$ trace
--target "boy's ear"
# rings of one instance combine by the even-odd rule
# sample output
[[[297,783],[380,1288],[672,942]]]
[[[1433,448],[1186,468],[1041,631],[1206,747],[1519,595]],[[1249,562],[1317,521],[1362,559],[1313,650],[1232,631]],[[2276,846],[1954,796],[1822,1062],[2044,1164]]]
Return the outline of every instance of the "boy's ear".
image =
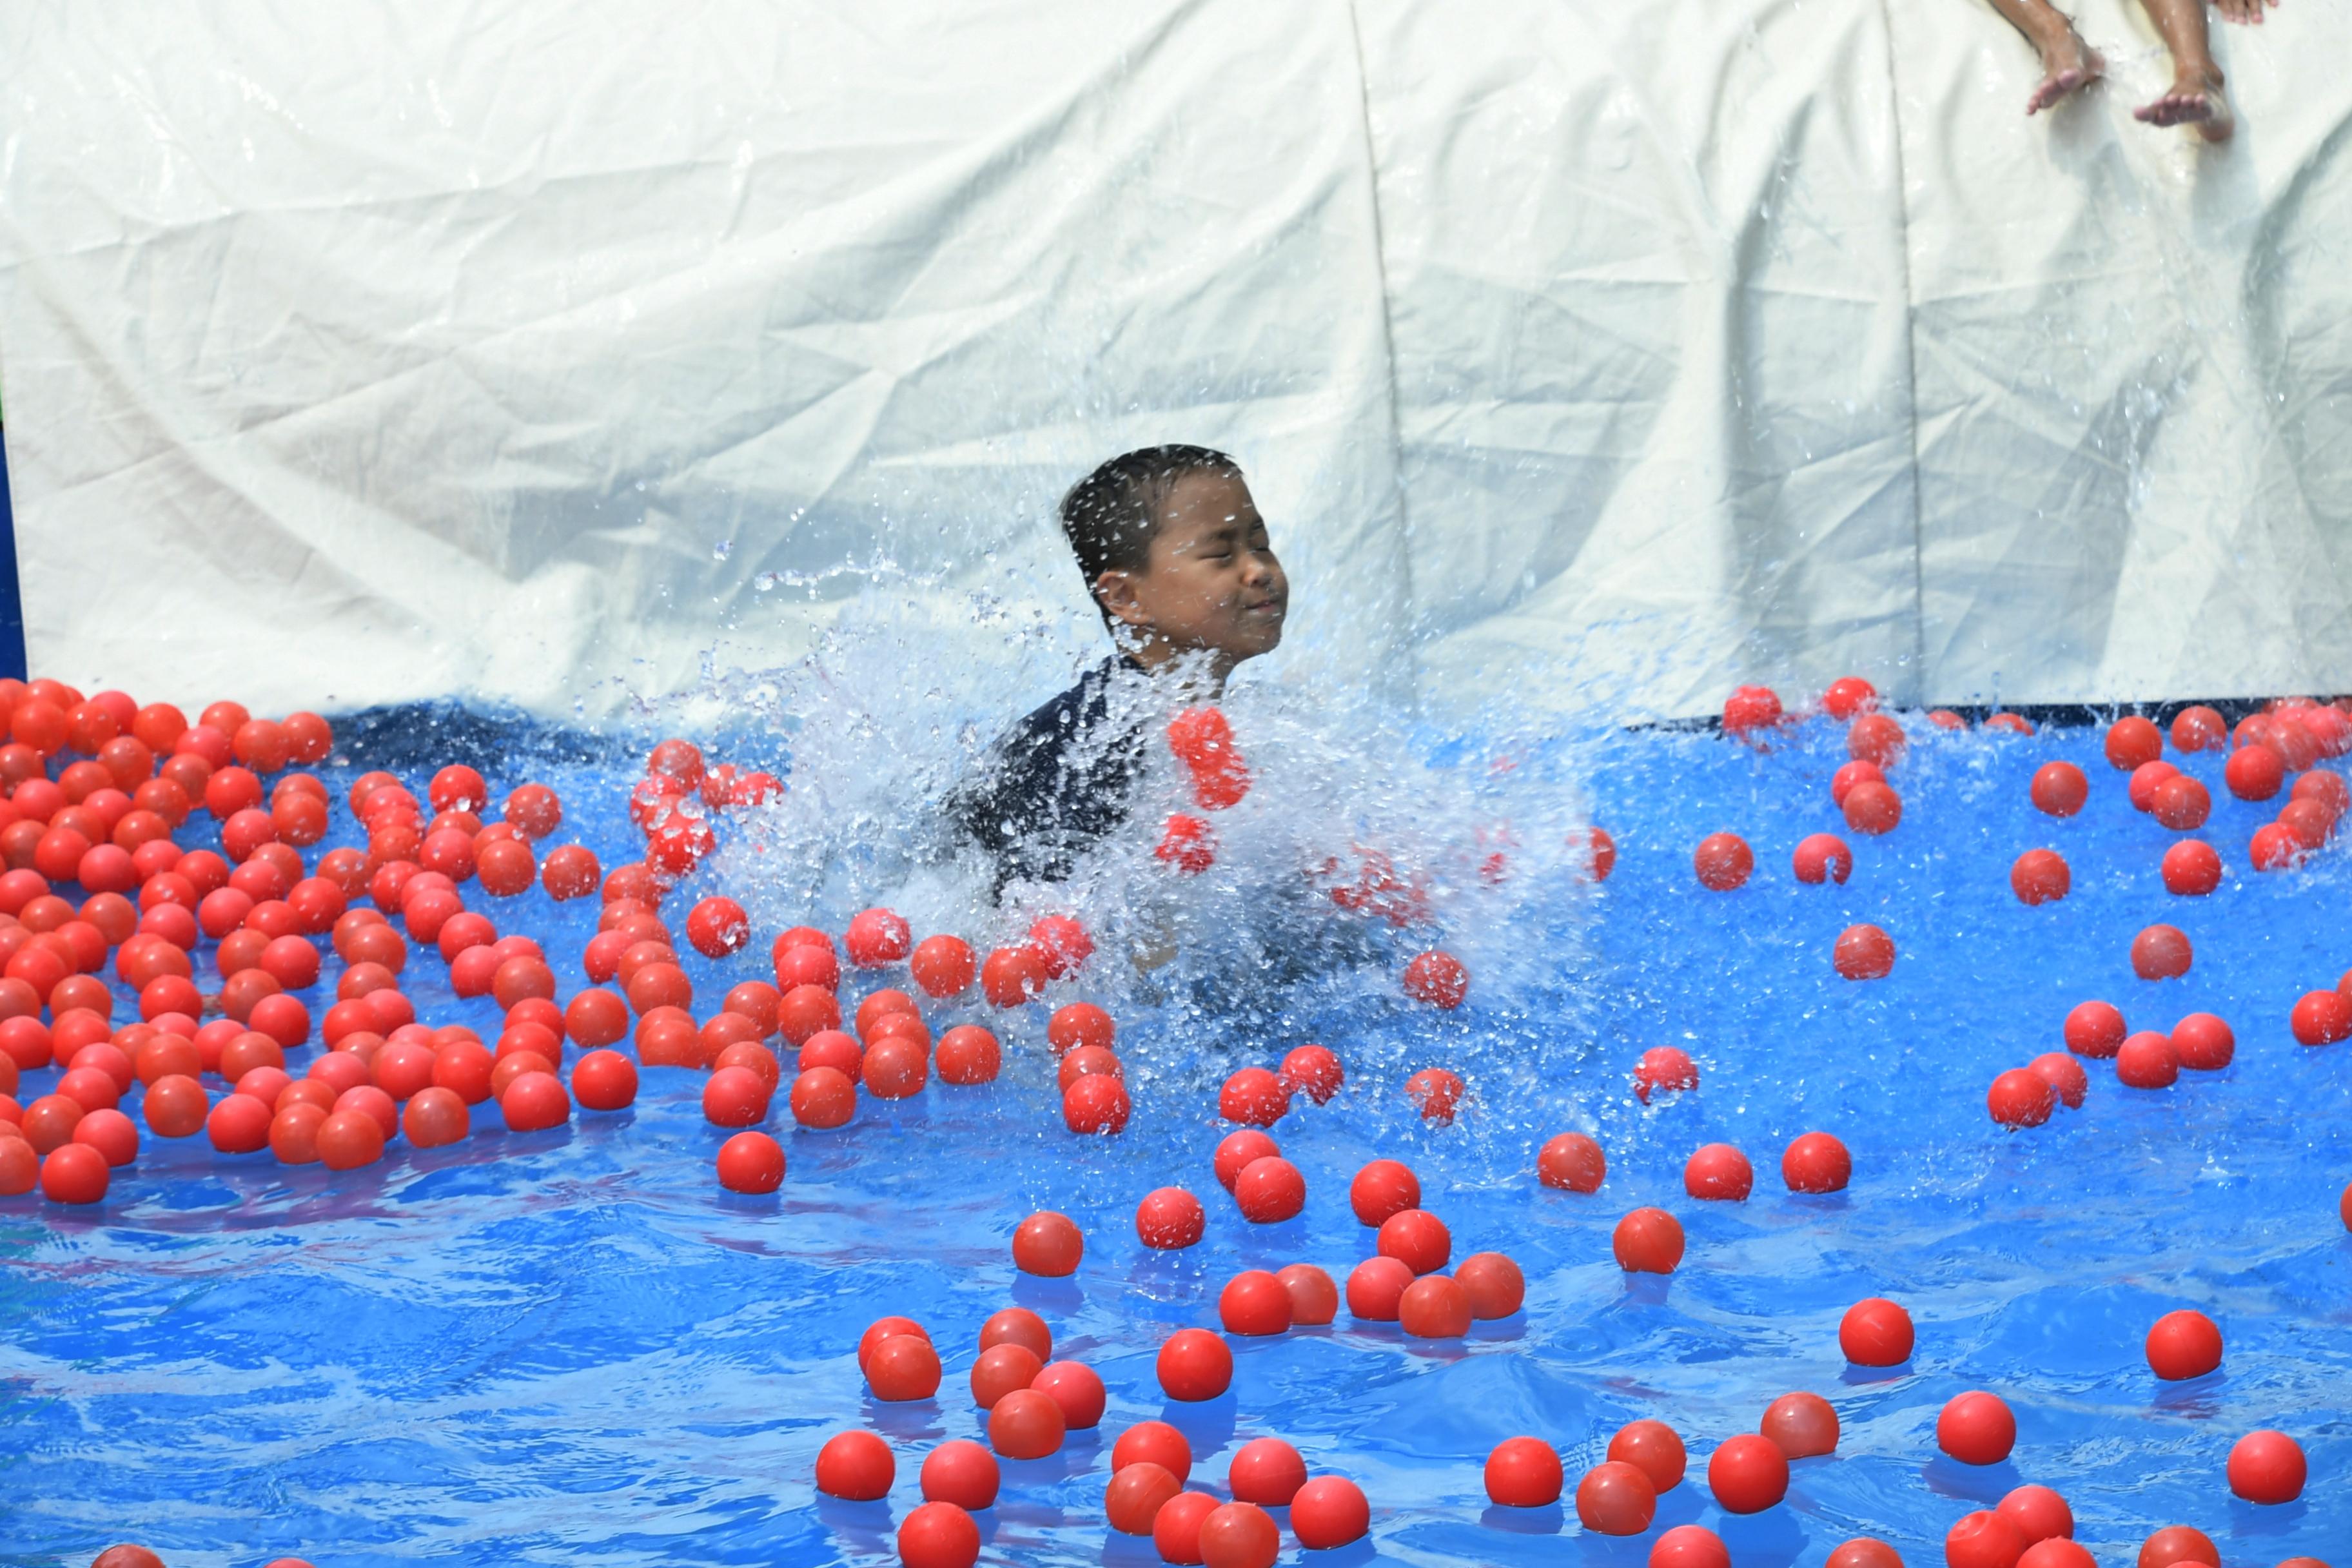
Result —
[[[1132,574],[1124,570],[1111,569],[1099,574],[1094,585],[1096,597],[1106,612],[1113,618],[1131,626],[1146,626],[1150,625],[1149,616],[1137,595]]]

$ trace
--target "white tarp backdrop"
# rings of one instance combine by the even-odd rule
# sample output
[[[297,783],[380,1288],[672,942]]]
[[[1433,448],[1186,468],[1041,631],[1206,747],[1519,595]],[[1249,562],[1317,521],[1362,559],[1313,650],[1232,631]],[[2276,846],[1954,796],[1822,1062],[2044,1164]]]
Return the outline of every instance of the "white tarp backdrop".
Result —
[[[0,376],[35,668],[157,696],[330,707],[467,691],[557,711],[690,683],[705,662],[781,664],[875,586],[932,606],[942,664],[1005,632],[971,613],[975,594],[1060,621],[1087,612],[1047,520],[1057,491],[1101,456],[1152,439],[1211,441],[1244,458],[1299,587],[1296,659],[1384,672],[1443,707],[1495,689],[1698,712],[1743,678],[1803,688],[1855,669],[1908,700],[2104,700],[2352,688],[2352,16],[2328,0],[2288,0],[2261,31],[2217,30],[2244,127],[2225,151],[2129,119],[2168,70],[2134,0],[2085,0],[2082,22],[2112,79],[2049,118],[2023,118],[2032,56],[1979,0],[1667,0],[1637,8],[1548,0],[522,0],[281,5],[9,0],[0,33]]]

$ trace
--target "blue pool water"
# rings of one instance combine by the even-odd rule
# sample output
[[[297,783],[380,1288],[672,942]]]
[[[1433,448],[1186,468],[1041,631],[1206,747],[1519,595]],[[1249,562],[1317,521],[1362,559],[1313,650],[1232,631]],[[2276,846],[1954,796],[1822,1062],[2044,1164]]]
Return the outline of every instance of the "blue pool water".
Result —
[[[1874,1533],[1930,1565],[1951,1522],[2027,1479],[2060,1489],[2101,1563],[2126,1563],[2154,1527],[2191,1522],[2221,1542],[2230,1568],[2352,1544],[2352,1251],[2336,1202],[2352,1170],[2352,1048],[2301,1049],[2286,1032],[2288,1006],[2352,965],[2345,853],[2282,877],[2246,872],[2242,846],[2268,812],[2229,798],[2214,756],[2179,760],[2210,784],[2228,881],[2202,901],[2166,895],[2156,865],[2171,835],[2129,808],[2091,729],[1922,739],[1900,772],[1906,821],[1882,841],[1844,833],[1825,789],[1843,737],[1818,725],[1763,755],[1705,734],[1602,731],[1509,746],[1408,731],[1397,742],[1431,810],[1489,801],[1526,848],[1505,888],[1441,900],[1444,942],[1473,966],[1469,1005],[1439,1017],[1395,994],[1408,938],[1350,931],[1355,960],[1281,961],[1318,940],[1299,910],[1253,946],[1211,887],[1187,916],[1195,952],[1145,990],[1108,954],[1054,997],[1104,994],[1118,1012],[1138,1110],[1125,1137],[1080,1141],[1062,1130],[1039,1008],[1006,1021],[1007,1074],[987,1089],[931,1089],[828,1135],[787,1131],[790,1176],[772,1200],[722,1194],[694,1072],[649,1068],[635,1111],[513,1136],[482,1106],[470,1141],[340,1175],[152,1139],[100,1207],[0,1203],[0,1563],[76,1563],[126,1537],[200,1568],[300,1554],[321,1563],[784,1564],[885,1562],[929,1444],[982,1429],[962,1392],[980,1321],[1008,1301],[1033,1306],[1109,1386],[1110,1415],[1050,1460],[1009,1463],[982,1561],[1033,1565],[1156,1563],[1150,1544],[1108,1534],[1100,1511],[1109,1439],[1132,1420],[1164,1415],[1192,1436],[1196,1482],[1216,1490],[1234,1447],[1274,1433],[1370,1494],[1371,1540],[1309,1562],[1642,1563],[1650,1542],[1591,1536],[1568,1514],[1490,1510],[1479,1467],[1496,1440],[1532,1432],[1561,1447],[1572,1478],[1631,1417],[1669,1421],[1693,1449],[1693,1478],[1662,1500],[1657,1528],[1695,1520],[1721,1531],[1742,1568],[1818,1563],[1847,1535]],[[1371,1247],[1346,1205],[1347,1176],[1375,1154],[1407,1159],[1465,1252],[1507,1250],[1529,1279],[1526,1312],[1440,1346],[1340,1323],[1238,1345],[1234,1392],[1197,1408],[1162,1402],[1152,1356],[1173,1327],[1213,1324],[1216,1290],[1238,1268],[1313,1260],[1340,1277]],[[703,1005],[764,969],[767,936],[802,917],[837,930],[862,900],[889,894],[929,931],[963,902],[966,935],[994,941],[952,877],[893,858],[859,873],[789,810],[739,837],[713,873],[755,907],[761,937],[723,965],[688,957]],[[2095,995],[2154,1028],[2206,1009],[2235,1026],[2237,1064],[2158,1092],[2126,1090],[2096,1062],[2084,1108],[2015,1134],[1985,1116],[1990,1078],[2057,1046],[2064,1012]],[[1310,1183],[1305,1215],[1274,1227],[1243,1224],[1210,1173],[1217,1079],[1311,1038],[1340,1052],[1350,1087],[1274,1130]],[[1704,1456],[1790,1389],[1826,1394],[1844,1425],[1837,1455],[1798,1462],[1785,1506],[1732,1520],[1705,1496]],[[621,800],[635,763],[593,749],[517,753],[522,737],[455,716],[411,763],[487,741],[494,796],[528,776],[551,783],[608,866],[633,853]],[[948,1366],[937,1403],[877,1405],[862,1390],[854,1342],[885,1311],[927,1322]],[[2303,1502],[2263,1510],[2231,1500],[2221,1468],[2238,1435],[2266,1425],[2302,1441],[2313,1473]],[[887,1504],[815,1498],[812,1459],[831,1433],[863,1424],[892,1439],[900,1479]],[[2000,1393],[2020,1418],[2012,1461],[1978,1471],[1936,1456],[1935,1413],[1966,1387]],[[1868,1294],[1904,1301],[1920,1324],[1916,1360],[1888,1373],[1846,1367],[1834,1331],[1844,1308]],[[2141,1355],[2147,1325],[2175,1306],[2210,1313],[2229,1342],[2221,1373],[2162,1386]],[[1626,1209],[1654,1202],[1683,1217],[1690,1253],[1671,1280],[1622,1275],[1608,1239]],[[1045,1206],[1074,1215],[1089,1245],[1074,1279],[1018,1277],[1006,1250],[1015,1223]],[[1173,1182],[1208,1201],[1207,1240],[1175,1256],[1146,1253],[1130,1226],[1139,1195]],[[1853,1148],[1853,1184],[1836,1198],[1792,1198],[1777,1179],[1784,1142],[1819,1127]],[[594,911],[530,893],[490,912],[545,942],[568,993]],[[1612,1164],[1596,1195],[1543,1190],[1531,1171],[1542,1138],[1575,1127],[1598,1135]],[[1688,1201],[1679,1173],[1692,1148],[1722,1139],[1750,1153],[1759,1183],[1744,1205]],[[1595,892],[1547,850],[1586,802],[1622,848],[1614,877]],[[1398,1090],[1412,1068],[1444,1064],[1469,1080],[1472,1106],[1453,1128],[1420,1127]],[[2188,978],[2154,985],[2133,978],[2127,943],[2151,920],[2179,923],[2198,949]],[[1719,828],[1751,839],[1759,875],[1732,895],[1695,885],[1690,847]],[[1704,1085],[1645,1109],[1628,1091],[1633,1059],[1659,1043],[1691,1050]],[[1902,957],[1884,982],[1839,981],[1830,943],[1863,919],[1893,932]],[[2074,895],[2035,910],[2010,897],[2010,860],[2036,845],[2068,856]],[[2055,755],[2091,773],[2091,806],[2064,823],[2032,811],[2025,781]],[[1843,889],[1795,885],[1788,851],[1816,829],[1847,836],[1857,867]],[[427,1022],[495,1023],[489,1003],[457,1001],[428,952],[404,977]],[[341,785],[383,754],[389,725],[325,770],[347,842]],[[929,1009],[934,1029],[985,1011],[976,1004]]]

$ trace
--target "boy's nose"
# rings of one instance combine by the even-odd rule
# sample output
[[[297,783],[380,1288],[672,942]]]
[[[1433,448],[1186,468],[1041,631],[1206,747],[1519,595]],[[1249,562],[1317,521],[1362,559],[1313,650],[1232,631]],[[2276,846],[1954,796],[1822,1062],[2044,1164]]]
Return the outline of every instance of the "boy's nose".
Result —
[[[1265,584],[1272,579],[1274,569],[1272,559],[1269,553],[1262,552],[1251,552],[1244,557],[1243,566],[1244,582],[1253,585]]]

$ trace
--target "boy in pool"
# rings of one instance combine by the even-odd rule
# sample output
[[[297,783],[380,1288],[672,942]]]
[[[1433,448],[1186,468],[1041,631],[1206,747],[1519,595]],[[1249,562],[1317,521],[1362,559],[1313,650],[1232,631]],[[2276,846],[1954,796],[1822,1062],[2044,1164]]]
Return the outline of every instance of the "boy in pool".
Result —
[[[1287,607],[1287,582],[1239,467],[1225,454],[1193,446],[1161,446],[1132,451],[1104,463],[1068,492],[1059,507],[1061,526],[1115,646],[1115,652],[1066,691],[1013,726],[950,805],[951,817],[995,860],[997,893],[1012,879],[1065,881],[1080,855],[1127,821],[1132,792],[1160,722],[1179,706],[1218,700],[1233,668],[1279,646]]]

